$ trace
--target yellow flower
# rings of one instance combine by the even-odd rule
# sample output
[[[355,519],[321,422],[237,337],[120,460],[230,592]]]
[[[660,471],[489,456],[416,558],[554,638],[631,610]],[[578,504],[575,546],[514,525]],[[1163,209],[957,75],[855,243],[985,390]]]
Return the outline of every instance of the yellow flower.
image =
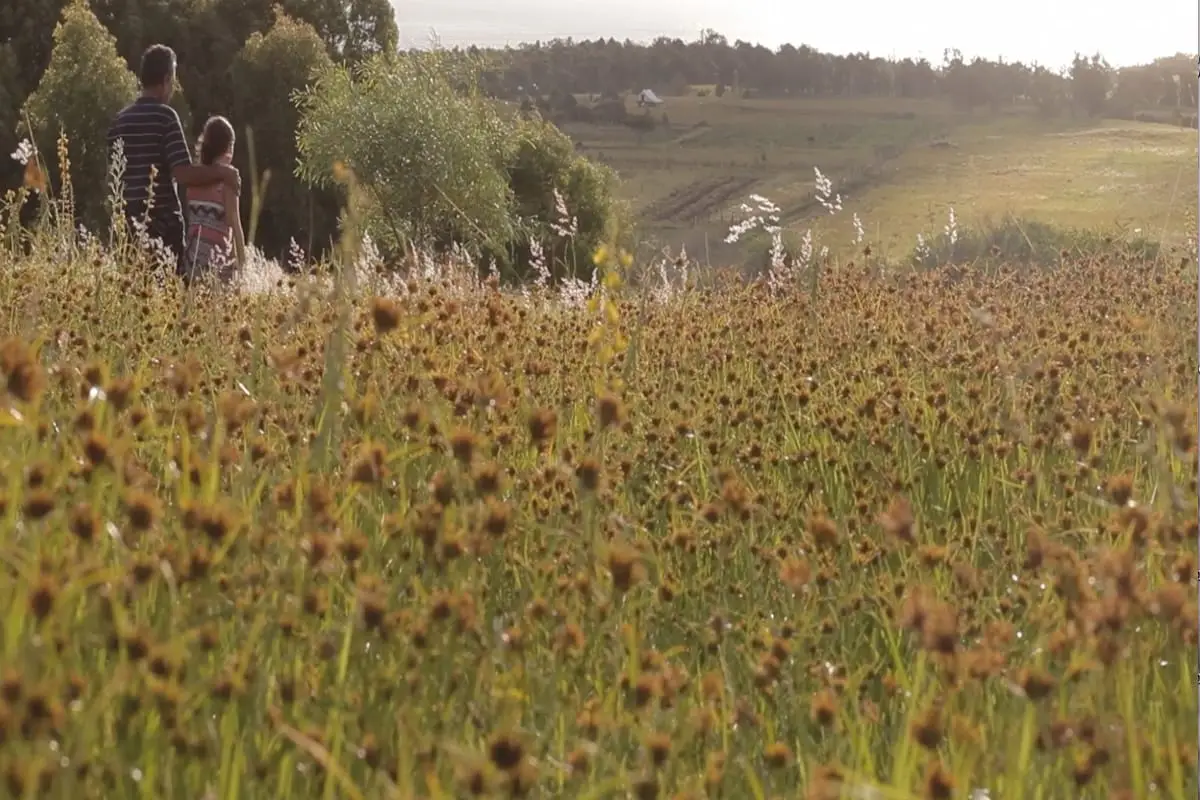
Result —
[[[614,324],[619,323],[619,313],[615,304],[608,300],[605,305],[605,315],[609,323]]]

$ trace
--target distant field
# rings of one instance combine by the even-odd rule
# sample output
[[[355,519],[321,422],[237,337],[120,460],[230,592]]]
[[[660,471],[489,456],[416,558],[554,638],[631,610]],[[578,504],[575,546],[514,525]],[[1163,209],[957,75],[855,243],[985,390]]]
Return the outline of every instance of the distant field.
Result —
[[[1013,213],[1064,226],[1107,227],[1121,225],[1174,236],[1188,232],[1187,214],[1196,212],[1196,194],[1188,190],[1197,154],[1196,131],[1167,125],[1087,120],[1046,121],[1021,113],[971,115],[954,112],[943,101],[837,99],[759,100],[693,96],[665,98],[665,106],[643,112],[629,100],[630,113],[649,113],[660,122],[655,131],[639,132],[621,125],[563,124],[583,152],[612,166],[621,175],[624,195],[633,205],[645,239],[658,245],[687,246],[690,254],[716,262],[737,258],[737,249],[721,242],[748,194],[766,195],[783,209],[787,227],[800,232],[812,226],[833,249],[850,242],[851,214],[857,211],[873,244],[887,251],[908,252],[918,234],[940,231],[952,205],[962,226]],[[833,220],[813,203],[813,167],[819,167],[843,196],[845,213]]]
[[[944,226],[951,205],[961,223],[968,225],[1012,213],[1066,227],[1119,228],[1171,241],[1193,233],[1198,199],[1191,183],[1197,157],[1197,132],[1170,126],[1129,122],[1106,122],[1075,130],[989,133],[981,125],[967,130],[956,148],[910,152],[898,159],[888,179],[846,202],[848,210],[857,211],[873,241],[886,250],[909,251],[917,231],[936,232]],[[852,220],[844,218],[823,222],[823,228],[834,241],[849,240]]]

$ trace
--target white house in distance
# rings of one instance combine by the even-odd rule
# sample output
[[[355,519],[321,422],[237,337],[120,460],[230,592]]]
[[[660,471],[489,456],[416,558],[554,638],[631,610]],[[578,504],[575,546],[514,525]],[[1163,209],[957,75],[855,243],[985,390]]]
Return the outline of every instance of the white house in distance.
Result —
[[[664,105],[664,101],[660,98],[650,89],[645,89],[638,94],[638,106],[659,106]]]

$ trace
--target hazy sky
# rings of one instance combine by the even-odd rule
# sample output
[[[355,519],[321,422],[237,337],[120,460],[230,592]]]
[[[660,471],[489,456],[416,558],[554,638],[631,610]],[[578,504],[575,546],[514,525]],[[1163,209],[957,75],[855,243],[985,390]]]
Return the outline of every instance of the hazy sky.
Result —
[[[500,45],[560,37],[649,40],[660,35],[695,39],[702,28],[713,28],[733,41],[740,38],[774,48],[785,42],[807,44],[825,52],[843,53],[864,51],[883,56],[923,56],[938,64],[946,47],[957,47],[968,56],[1002,57],[1056,67],[1069,63],[1075,50],[1090,53],[1099,50],[1114,66],[1142,63],[1163,55],[1196,51],[1198,35],[1197,0],[1008,0],[986,4],[947,0],[838,0],[828,3],[803,3],[787,0],[394,0],[404,46],[424,46],[434,28],[444,45]]]

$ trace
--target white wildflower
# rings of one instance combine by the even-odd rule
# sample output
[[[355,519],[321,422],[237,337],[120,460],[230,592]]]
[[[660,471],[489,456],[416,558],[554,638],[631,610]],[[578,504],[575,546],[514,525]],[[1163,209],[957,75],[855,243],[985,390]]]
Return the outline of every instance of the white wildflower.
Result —
[[[833,194],[832,181],[821,172],[819,168],[814,166],[815,180],[815,193],[818,203],[832,215],[842,210],[842,199],[840,194]]]
[[[944,232],[949,242],[952,246],[956,244],[958,240],[958,227],[954,208],[950,206],[949,211],[947,224],[944,228]]]
[[[30,160],[34,157],[34,147],[28,139],[23,139],[18,145],[15,151],[11,154],[11,158],[23,166],[26,166]]]
[[[571,216],[568,212],[564,198],[556,187],[553,191],[556,219],[550,222],[550,227],[558,237],[572,239],[578,234],[578,222],[577,217]]]

